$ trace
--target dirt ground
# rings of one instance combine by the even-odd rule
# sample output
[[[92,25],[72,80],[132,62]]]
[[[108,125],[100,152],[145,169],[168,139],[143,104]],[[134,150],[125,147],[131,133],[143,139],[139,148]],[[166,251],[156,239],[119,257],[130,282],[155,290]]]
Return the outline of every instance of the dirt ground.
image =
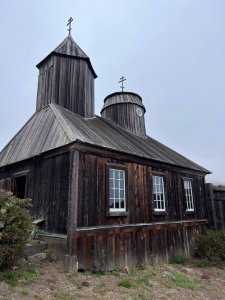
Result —
[[[134,300],[155,299],[171,299],[175,300],[196,299],[225,299],[225,268],[213,267],[205,267],[201,268],[190,265],[162,265],[149,267],[146,269],[140,269],[129,270],[130,273],[118,271],[103,274],[99,273],[83,272],[76,274],[69,274],[65,271],[61,262],[57,261],[51,262],[45,261],[41,263],[36,263],[35,267],[32,265],[23,267],[24,271],[19,276],[15,275],[20,272],[17,268],[11,273],[0,273],[0,300],[14,300],[28,299],[45,300],[49,299],[58,300],[89,299],[127,300],[130,299]]]

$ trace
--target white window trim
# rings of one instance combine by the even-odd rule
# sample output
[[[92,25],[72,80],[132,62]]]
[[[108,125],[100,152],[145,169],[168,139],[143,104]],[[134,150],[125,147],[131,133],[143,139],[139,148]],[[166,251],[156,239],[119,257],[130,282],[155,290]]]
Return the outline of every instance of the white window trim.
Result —
[[[110,207],[110,199],[113,199],[114,203],[114,208],[110,208],[109,206],[109,212],[126,212],[126,174],[125,170],[117,168],[111,168],[110,166],[108,176],[108,180],[113,179],[114,188],[110,188],[110,183],[108,189],[109,200],[108,198],[109,204]],[[117,187],[116,189],[115,185],[115,178],[110,178],[110,170],[115,171],[119,171],[123,173],[123,187],[121,190],[120,185],[118,189]],[[112,198],[110,198],[110,189],[117,190],[118,190],[119,194],[119,205],[121,205],[121,201],[124,200],[124,208],[115,208],[115,201],[117,198],[115,196],[115,191],[114,193],[114,197]],[[124,192],[124,198],[120,198],[120,191],[123,190]]]
[[[156,175],[152,175],[152,191],[153,201],[154,211],[159,212],[164,212],[166,211],[166,207],[165,192],[164,181],[164,177],[162,176]],[[161,184],[155,184],[154,179],[157,179],[155,178],[160,178],[161,181],[162,179],[162,193],[160,192],[154,192],[154,185],[159,186],[161,186]],[[160,206],[162,206],[161,203],[163,203],[164,208],[155,208],[155,202],[160,202]],[[158,194],[159,196],[160,194],[160,199],[161,197],[161,193],[163,196],[163,198],[159,200],[154,200],[154,194],[156,194],[156,199]]]
[[[185,196],[186,210],[187,212],[191,212],[194,211],[194,201],[193,196],[192,181],[189,179],[184,179],[184,188]],[[187,182],[188,188],[185,187],[185,183]],[[190,190],[190,194],[189,192]]]

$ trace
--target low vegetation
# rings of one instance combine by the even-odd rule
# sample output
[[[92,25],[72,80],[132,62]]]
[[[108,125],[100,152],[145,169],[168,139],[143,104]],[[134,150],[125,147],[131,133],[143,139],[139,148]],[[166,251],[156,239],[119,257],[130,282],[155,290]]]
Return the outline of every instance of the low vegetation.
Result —
[[[9,286],[13,287],[17,285],[20,282],[26,285],[28,285],[36,278],[38,274],[34,265],[30,264],[26,264],[26,266],[19,267],[15,267],[17,268],[13,270],[7,270],[0,272],[0,281],[7,283]]]
[[[167,264],[152,266],[145,268],[136,268],[123,271],[116,271],[103,273],[81,272],[77,274],[68,274],[64,269],[62,264],[58,261],[49,262],[49,260],[37,262],[35,266],[28,261],[23,260],[23,264],[14,268],[14,270],[6,270],[0,273],[0,300],[7,299],[33,299],[39,300],[50,299],[57,300],[90,299],[90,295],[93,299],[100,300],[105,299],[109,300],[114,299],[123,300],[127,299],[136,300],[167,299],[225,299],[225,290],[224,286],[225,276],[225,269],[215,267],[207,267],[197,268],[192,260],[185,264]]]
[[[28,239],[32,225],[29,213],[30,201],[27,199],[19,199],[14,196],[11,192],[0,190],[0,271],[12,267],[16,260],[20,257]]]
[[[197,242],[196,249],[196,256],[202,260],[200,261],[203,265],[212,264],[219,264],[224,262],[225,260],[225,231],[219,230],[207,230],[199,239]]]
[[[170,262],[172,264],[177,264],[186,265],[189,261],[190,263],[190,259],[187,256],[180,254],[175,254],[171,257]]]

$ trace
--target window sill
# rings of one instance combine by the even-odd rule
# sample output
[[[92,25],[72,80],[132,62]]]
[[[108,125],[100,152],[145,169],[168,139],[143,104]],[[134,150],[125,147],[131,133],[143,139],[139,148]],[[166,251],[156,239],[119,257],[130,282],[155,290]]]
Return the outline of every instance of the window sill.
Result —
[[[185,215],[191,215],[196,213],[196,211],[194,210],[192,211],[185,211],[185,213],[184,211]]]
[[[127,217],[128,216],[128,212],[126,211],[124,212],[107,212],[106,216],[109,217]]]
[[[152,213],[154,214],[152,215],[167,215],[167,211],[155,211],[155,209]]]

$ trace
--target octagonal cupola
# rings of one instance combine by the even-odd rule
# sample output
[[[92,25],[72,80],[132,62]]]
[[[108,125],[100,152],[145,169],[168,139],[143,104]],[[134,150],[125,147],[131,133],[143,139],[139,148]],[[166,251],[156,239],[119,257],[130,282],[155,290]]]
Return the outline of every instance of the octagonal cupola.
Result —
[[[76,43],[70,34],[69,34],[58,47],[54,50],[38,64],[39,74],[36,109],[38,110],[51,103],[57,104],[83,117],[94,117],[94,80],[97,76],[92,66],[90,59]]]
[[[117,92],[107,96],[104,100],[104,105],[101,111],[101,116],[115,123],[124,129],[128,131],[141,137],[146,138],[145,122],[144,115],[146,110],[142,102],[142,98],[138,94],[131,92]]]

